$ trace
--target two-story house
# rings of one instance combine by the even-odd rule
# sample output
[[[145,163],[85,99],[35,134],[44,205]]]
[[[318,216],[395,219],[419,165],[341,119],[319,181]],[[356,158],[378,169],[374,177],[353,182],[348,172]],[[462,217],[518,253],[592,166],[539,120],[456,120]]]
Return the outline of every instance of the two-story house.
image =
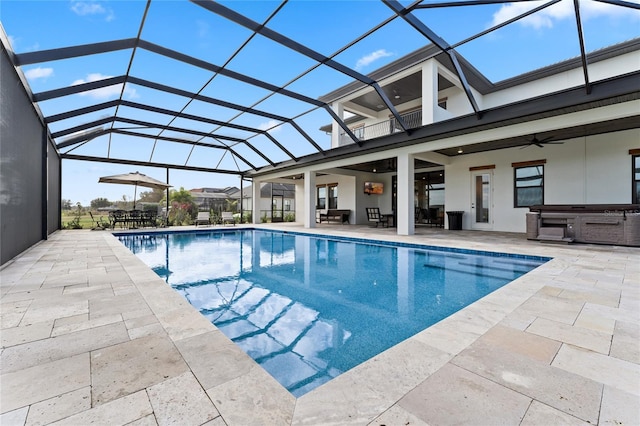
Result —
[[[331,197],[334,208],[351,210],[351,223],[367,223],[365,207],[379,207],[382,212],[393,214],[399,234],[412,234],[417,226],[440,223],[448,218],[445,212],[462,212],[462,229],[525,232],[527,207],[542,204],[627,204],[640,202],[640,101],[637,96],[640,84],[640,39],[633,40],[586,54],[586,64],[577,57],[500,82],[491,82],[469,63],[459,56],[459,74],[448,56],[431,45],[414,52],[370,74],[393,104],[398,114],[392,114],[373,88],[358,81],[345,85],[319,99],[328,103],[349,128],[349,133],[335,121],[321,128],[331,139],[331,149],[323,155],[315,154],[252,174],[255,183],[274,181],[296,183],[296,217],[308,227],[315,227],[315,210],[326,197]],[[365,190],[373,184],[379,187],[375,194]]]

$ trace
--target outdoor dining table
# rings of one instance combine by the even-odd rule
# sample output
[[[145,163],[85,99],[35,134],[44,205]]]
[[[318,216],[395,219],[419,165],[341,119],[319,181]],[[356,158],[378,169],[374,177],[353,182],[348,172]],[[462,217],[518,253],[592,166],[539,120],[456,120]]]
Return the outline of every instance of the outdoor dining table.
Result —
[[[135,209],[130,211],[122,210],[116,210],[109,213],[109,219],[112,230],[119,224],[121,228],[125,228],[132,229],[144,227],[157,227],[157,212],[153,211],[144,211]]]

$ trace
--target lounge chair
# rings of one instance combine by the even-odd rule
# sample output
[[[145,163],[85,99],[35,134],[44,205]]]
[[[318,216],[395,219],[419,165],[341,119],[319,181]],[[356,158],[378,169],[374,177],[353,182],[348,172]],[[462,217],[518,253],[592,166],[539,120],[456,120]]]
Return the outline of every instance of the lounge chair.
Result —
[[[389,220],[392,215],[384,214],[380,214],[379,208],[375,207],[376,208],[366,208],[367,215],[369,223],[375,223],[375,227],[378,227],[378,224],[382,224],[384,228],[389,226]]]
[[[221,220],[223,225],[226,224],[230,223],[234,225],[234,227],[236,222],[232,212],[222,212]]]
[[[205,211],[200,211],[202,212],[198,212],[197,218],[195,220],[195,226],[197,227],[199,223],[200,224],[210,225],[210,214],[208,211],[204,212]]]

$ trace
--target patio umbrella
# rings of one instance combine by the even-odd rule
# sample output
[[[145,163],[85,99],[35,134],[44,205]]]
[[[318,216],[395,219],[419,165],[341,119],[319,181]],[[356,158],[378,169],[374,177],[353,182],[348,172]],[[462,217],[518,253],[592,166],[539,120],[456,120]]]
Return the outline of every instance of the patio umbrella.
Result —
[[[135,209],[137,190],[137,186],[166,190],[170,185],[145,175],[136,171],[136,172],[103,177],[99,178],[99,183],[111,183],[122,184],[135,185],[133,209]]]

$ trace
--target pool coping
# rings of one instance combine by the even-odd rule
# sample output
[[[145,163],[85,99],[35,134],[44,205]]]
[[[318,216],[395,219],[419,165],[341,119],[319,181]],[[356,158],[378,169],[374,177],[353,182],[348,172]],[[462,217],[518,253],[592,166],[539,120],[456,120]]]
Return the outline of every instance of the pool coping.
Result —
[[[515,328],[524,330],[534,320],[521,315],[514,315],[523,304],[550,285],[558,286],[576,276],[574,266],[602,254],[609,256],[614,263],[626,263],[629,276],[620,282],[623,287],[636,288],[630,303],[637,303],[638,267],[629,262],[640,253],[637,249],[586,245],[572,246],[545,245],[526,241],[517,237],[503,248],[509,252],[527,251],[535,255],[552,254],[553,259],[441,321],[297,399],[288,392],[149,268],[108,231],[91,235],[104,240],[129,276],[137,290],[158,319],[169,339],[178,349],[182,349],[187,341],[213,348],[224,360],[225,373],[222,380],[218,371],[202,369],[188,359],[184,359],[226,424],[382,424],[383,419],[397,419],[411,414],[399,402],[454,359],[495,326],[507,322]],[[391,232],[376,232],[375,240],[392,242],[399,239],[409,244],[429,238],[422,235],[399,237]],[[461,245],[479,247],[490,245],[489,241],[469,242],[464,234],[458,234],[462,240],[449,239],[437,242],[453,248]],[[322,230],[335,238],[354,231],[328,226]],[[274,228],[305,234],[315,234],[318,230],[284,226]],[[31,248],[20,257],[15,263],[27,262]],[[37,246],[37,251],[46,250],[50,242],[46,241]],[[610,274],[605,269],[602,278],[603,284]],[[639,322],[635,313],[632,322]],[[12,268],[7,264],[3,272]],[[581,284],[577,278],[574,287]]]
[[[537,292],[545,286],[544,281],[537,278],[550,273],[555,275],[557,267],[553,259],[417,334],[403,341],[304,395],[299,398],[294,397],[254,361],[256,367],[212,389],[205,389],[226,421],[232,424],[242,424],[249,418],[235,418],[238,412],[252,411],[251,422],[282,424],[358,424],[368,423],[390,408],[407,393],[438,370]],[[190,329],[177,324],[169,332],[170,337],[178,336],[183,338],[192,334]],[[229,340],[240,363],[237,367],[239,371],[245,371],[246,354]],[[191,230],[169,229],[168,232],[232,232],[243,227],[234,228]],[[396,243],[396,235],[388,239],[379,234],[378,238],[359,238],[365,242]],[[302,235],[317,235],[317,229],[281,230],[274,231],[293,232]],[[252,403],[244,406],[238,406],[236,399],[239,392]],[[147,297],[157,296],[157,292],[142,289],[141,293],[149,303],[154,304]],[[394,377],[395,390],[387,382],[378,382],[380,377]],[[184,315],[196,314],[203,318],[199,311],[189,305]],[[273,227],[265,226],[247,225],[246,229],[266,229],[274,232]],[[158,276],[158,283],[183,299]],[[406,353],[424,353],[425,357],[406,357]],[[395,358],[403,359],[403,364],[399,372]],[[215,326],[207,322],[210,330],[222,334]],[[255,407],[279,407],[262,412]],[[470,250],[465,248],[437,246],[446,249]],[[247,388],[260,389],[255,394],[247,392]],[[330,238],[346,238],[339,235],[330,235]],[[159,229],[154,232],[162,233],[168,230]],[[464,331],[452,333],[452,328]],[[195,376],[203,382],[208,379]],[[123,245],[123,249],[135,256]],[[282,401],[288,401],[283,408]],[[522,253],[511,253],[516,256]]]

